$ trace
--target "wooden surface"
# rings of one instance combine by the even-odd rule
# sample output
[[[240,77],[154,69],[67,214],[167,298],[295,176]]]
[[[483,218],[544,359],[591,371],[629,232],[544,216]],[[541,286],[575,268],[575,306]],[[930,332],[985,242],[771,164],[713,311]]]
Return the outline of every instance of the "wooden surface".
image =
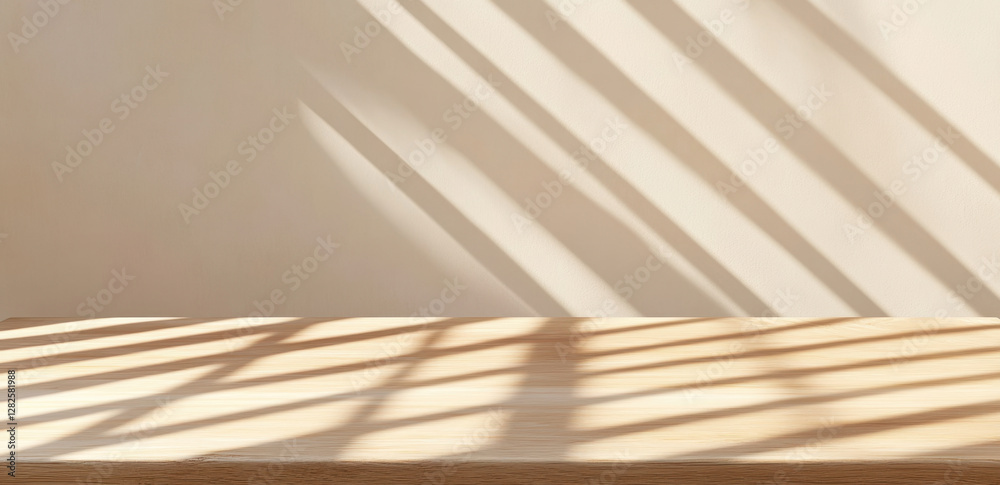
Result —
[[[566,318],[358,319],[272,318],[251,322],[241,319],[121,318],[83,320],[13,318],[0,323],[0,362],[18,372],[18,475],[12,483],[196,483],[209,479],[214,483],[510,483],[535,485],[565,483],[855,483],[1000,484],[1000,320],[994,318],[932,319],[762,319]]]

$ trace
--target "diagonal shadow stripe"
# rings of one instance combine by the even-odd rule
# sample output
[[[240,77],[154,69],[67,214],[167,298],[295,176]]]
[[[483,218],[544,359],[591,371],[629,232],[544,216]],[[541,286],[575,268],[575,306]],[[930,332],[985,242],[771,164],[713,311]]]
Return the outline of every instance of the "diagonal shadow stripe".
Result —
[[[620,71],[599,51],[569,25],[562,26],[556,34],[547,27],[544,4],[532,2],[508,2],[493,0],[494,4],[541,44],[553,53],[568,67],[622,110],[627,116],[711,186],[720,180],[728,180],[731,172],[718,158]],[[733,206],[759,227],[837,295],[860,316],[886,316],[882,309],[753,191],[746,187],[733,197]]]
[[[780,140],[784,140],[775,127],[774,121],[795,110],[721,44],[717,43],[704,51],[698,60],[698,66],[712,77],[716,83]],[[808,123],[803,123],[793,138],[784,142],[802,162],[852,204],[858,207],[866,207],[880,191],[879,187],[862,172],[828,139]],[[901,207],[897,206],[879,218],[879,225],[894,242],[948,288],[954,288],[978,279],[939,242]],[[673,1],[654,2],[638,0],[628,0],[630,4],[675,45],[682,45],[687,37],[697,35],[702,30],[698,23]],[[1000,298],[985,286],[975,297],[967,302],[982,315],[1000,314]]]
[[[424,179],[422,175],[414,171],[407,182],[399,187],[403,194],[412,201],[434,220],[478,261],[538,314],[559,316],[568,315],[568,311],[560,304],[531,276],[499,246]],[[385,173],[393,173],[402,159],[312,77],[306,68],[301,71],[305,79],[307,104],[372,164]]]
[[[843,439],[883,432],[890,429],[926,425],[932,423],[954,421],[976,416],[983,416],[997,413],[1000,408],[1000,399],[975,403],[952,406],[897,415],[889,418],[882,418],[848,423],[838,431],[837,439]],[[666,457],[668,459],[695,459],[722,455],[729,457],[759,452],[763,448],[781,449],[797,446],[804,441],[816,436],[819,429],[812,429],[804,431],[788,433],[749,443],[743,443]]]
[[[182,382],[170,389],[157,395],[161,398],[172,399],[178,395],[184,396],[194,393],[196,389],[213,386],[224,378],[247,366],[266,355],[242,355],[237,358],[231,358],[217,361],[216,368],[209,371],[207,375],[192,381]],[[92,438],[99,437],[107,432],[108,428],[117,425],[125,425],[155,412],[155,407],[149,406],[149,402],[154,400],[148,397],[142,400],[145,405],[127,406],[114,406],[116,413],[61,437],[61,439],[70,441],[84,437]],[[276,332],[268,334],[263,341],[264,345],[272,345],[293,337],[310,326],[321,323],[321,319],[309,321],[298,320],[302,323],[292,332]],[[59,441],[55,441],[29,449],[33,453],[42,453],[52,457],[60,456],[58,450],[60,445]],[[127,436],[123,434],[122,441]]]
[[[490,183],[515,201],[535,197],[548,181],[557,181],[561,187],[558,204],[554,203],[533,219],[610,288],[627,273],[633,271],[652,250],[641,235],[574,183],[561,183],[561,175],[500,122],[496,116],[484,110],[461,124],[461,131],[448,137],[447,147],[460,153],[489,179]],[[383,32],[380,36],[381,55],[393,57],[391,63],[366,61],[347,71],[351,82],[364,84],[366,90],[378,92],[384,103],[393,104],[429,124],[442,117],[442,108],[467,95],[428,63],[421,55],[390,32]],[[645,291],[635,291],[627,303],[642,314],[662,313],[664,294],[671,300],[673,316],[698,316],[727,314],[719,301],[668,261],[657,269],[657,277],[644,284]],[[364,124],[361,105],[348,107],[348,99],[338,101]],[[324,73],[313,77],[322,85],[338,73]],[[406,162],[399,158],[390,163],[394,167]],[[346,27],[341,19],[333,19],[334,25]],[[331,93],[337,88],[333,85],[328,85]],[[372,133],[381,140],[382,133]],[[362,10],[367,18],[375,20]]]
[[[929,133],[935,133],[938,129],[955,126],[906,84],[898,78],[866,48],[809,2],[784,0],[777,0],[777,4],[790,13],[820,38],[844,60],[855,67],[857,71],[903,109]],[[951,144],[951,149],[974,171],[1000,194],[1000,166],[958,130],[954,130],[961,136]]]
[[[621,201],[653,228],[681,254],[711,280],[750,316],[773,314],[773,310],[703,248],[667,215],[656,207],[629,182],[608,165],[602,156],[596,154],[596,159],[588,166],[588,170]],[[424,4],[418,2],[402,3],[407,10],[482,77],[494,76],[502,82],[497,89],[542,131],[558,144],[566,153],[571,154],[581,146],[585,146],[583,141],[576,137],[546,109],[522,89],[499,68]]]

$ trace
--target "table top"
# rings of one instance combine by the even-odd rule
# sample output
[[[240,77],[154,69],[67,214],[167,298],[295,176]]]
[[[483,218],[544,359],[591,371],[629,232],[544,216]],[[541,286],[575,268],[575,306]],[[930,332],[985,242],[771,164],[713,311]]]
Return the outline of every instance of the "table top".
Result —
[[[1000,320],[993,318],[825,318],[435,318],[155,318],[90,319],[12,318],[0,323],[0,356],[4,369],[16,369],[18,459],[25,462],[75,461],[266,460],[279,456],[302,461],[397,461],[470,459],[478,462],[735,461],[808,461],[958,459],[1000,460]]]

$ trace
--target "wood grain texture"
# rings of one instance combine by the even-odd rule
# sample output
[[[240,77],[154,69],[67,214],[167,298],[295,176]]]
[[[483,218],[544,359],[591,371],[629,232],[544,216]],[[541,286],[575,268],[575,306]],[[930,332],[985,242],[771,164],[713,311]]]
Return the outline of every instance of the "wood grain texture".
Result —
[[[173,483],[393,483],[510,483],[535,485],[565,483],[743,483],[1000,484],[1000,320],[992,318],[932,319],[858,319],[470,318],[429,320],[374,318],[267,318],[263,319],[115,318],[86,320],[13,318],[0,323],[0,357],[5,369],[18,369],[18,478],[23,483]]]

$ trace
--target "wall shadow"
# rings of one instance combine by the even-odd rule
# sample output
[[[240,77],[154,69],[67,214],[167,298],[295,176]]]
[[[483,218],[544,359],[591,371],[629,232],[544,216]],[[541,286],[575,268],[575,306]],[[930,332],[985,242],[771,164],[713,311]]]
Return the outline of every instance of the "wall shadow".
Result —
[[[628,117],[702,178],[710,187],[719,181],[729,180],[731,172],[714,154],[622,73],[582,36],[568,25],[560,26],[559,32],[553,32],[548,26],[545,6],[530,2],[510,2],[497,1],[493,3],[579,76],[622,110]],[[771,207],[747,186],[730,198],[734,208],[763,230],[778,244],[805,267],[859,315],[876,316],[886,315],[884,311]]]

